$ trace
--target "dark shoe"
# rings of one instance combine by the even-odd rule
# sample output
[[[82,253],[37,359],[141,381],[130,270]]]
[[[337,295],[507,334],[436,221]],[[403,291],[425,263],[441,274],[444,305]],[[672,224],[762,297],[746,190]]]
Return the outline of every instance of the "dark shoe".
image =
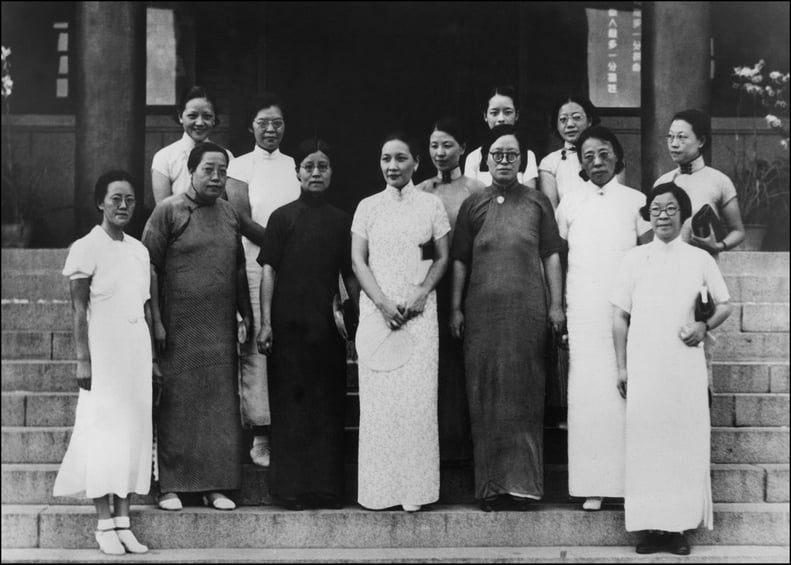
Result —
[[[508,505],[510,510],[522,512],[527,511],[532,511],[535,500],[530,498],[513,496],[514,495],[508,495]]]
[[[636,547],[636,553],[641,554],[654,554],[665,550],[667,546],[663,535],[652,532],[646,533],[643,539]]]
[[[682,533],[675,533],[670,536],[667,547],[667,550],[676,555],[689,555],[691,551],[690,546],[684,534]]]
[[[487,512],[491,512],[501,510],[498,503],[498,496],[493,496],[480,500],[480,507],[482,511]]]
[[[304,510],[305,506],[303,502],[299,499],[282,499],[281,506],[289,510],[298,511]]]
[[[316,508],[331,509],[339,509],[343,508],[343,501],[338,497],[331,495],[316,494],[309,498],[310,505]]]

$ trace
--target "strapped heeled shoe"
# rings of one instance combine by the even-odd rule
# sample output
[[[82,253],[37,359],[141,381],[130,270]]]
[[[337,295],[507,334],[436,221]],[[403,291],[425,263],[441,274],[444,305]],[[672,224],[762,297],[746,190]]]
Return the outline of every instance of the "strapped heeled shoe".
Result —
[[[173,493],[163,493],[158,499],[157,503],[159,507],[164,510],[173,511],[178,511],[184,509],[181,501],[177,494]]]
[[[602,504],[604,497],[588,497],[583,504],[582,509],[588,511],[597,511],[601,509]]]
[[[136,554],[147,553],[149,549],[148,547],[140,543],[130,529],[130,521],[129,516],[117,516],[113,518],[116,533],[119,540],[123,546],[126,552]]]
[[[110,529],[108,530],[96,530],[95,537],[101,551],[106,554],[111,555],[124,555],[126,551],[114,529]]]

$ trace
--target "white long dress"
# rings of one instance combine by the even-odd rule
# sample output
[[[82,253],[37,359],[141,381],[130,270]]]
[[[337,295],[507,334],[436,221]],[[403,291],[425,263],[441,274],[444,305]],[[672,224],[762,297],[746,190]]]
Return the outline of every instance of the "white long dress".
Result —
[[[627,344],[627,373],[625,519],[628,532],[651,529],[678,532],[700,527],[713,528],[713,510],[710,479],[710,417],[708,404],[706,366],[702,347],[688,347],[679,337],[680,328],[694,320],[694,304],[701,287],[705,283],[717,304],[730,300],[724,280],[713,258],[706,252],[683,242],[680,237],[667,244],[657,239],[647,245],[634,248],[624,257],[611,299],[612,304],[631,315]]]
[[[96,226],[88,235],[74,242],[70,250],[62,273],[71,278],[91,278],[88,320],[88,333],[92,378],[91,391],[80,390],[73,433],[54,485],[53,494],[57,496],[85,496],[93,499],[109,494],[125,497],[130,493],[145,494],[149,492],[152,467],[152,355],[149,331],[144,316],[144,304],[149,297],[150,271],[149,252],[139,241],[126,234],[121,242],[113,240],[100,226]]]
[[[584,187],[567,193],[561,201],[556,213],[560,235],[568,241],[569,255],[566,297],[569,340],[568,427],[568,456],[569,492],[572,496],[587,497],[595,496],[622,497],[624,488],[625,404],[617,390],[617,368],[612,339],[612,308],[608,300],[612,283],[621,259],[627,251],[636,246],[638,236],[651,228],[640,216],[639,209],[645,202],[645,196],[638,191],[622,185],[614,179],[601,188],[588,181]]]
[[[360,411],[358,467],[358,502],[366,508],[380,509],[398,505],[423,505],[437,502],[439,495],[439,448],[437,406],[438,382],[438,324],[435,292],[431,291],[427,300],[423,314],[411,320],[398,331],[408,331],[413,338],[414,349],[407,363],[391,371],[375,371],[361,361],[358,366]],[[354,215],[351,232],[367,240],[370,268],[382,292],[393,301],[404,302],[414,290],[418,269],[419,245],[431,239],[437,240],[449,232],[450,228],[443,204],[437,196],[418,190],[410,183],[399,191],[390,185],[383,191],[361,201]],[[360,321],[379,311],[364,291],[360,296]]]

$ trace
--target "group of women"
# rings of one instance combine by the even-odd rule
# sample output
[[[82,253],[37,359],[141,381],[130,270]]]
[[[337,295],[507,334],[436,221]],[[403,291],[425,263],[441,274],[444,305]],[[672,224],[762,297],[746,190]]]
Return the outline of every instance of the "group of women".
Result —
[[[440,460],[474,458],[475,496],[484,511],[527,510],[543,496],[543,429],[546,379],[562,379],[546,361],[547,335],[569,330],[570,364],[568,379],[569,494],[584,498],[585,510],[599,510],[605,497],[625,498],[626,530],[647,532],[636,551],[690,553],[684,530],[712,526],[707,363],[703,343],[729,313],[728,293],[713,255],[737,245],[744,236],[734,189],[727,177],[705,165],[700,150],[711,139],[705,116],[692,109],[675,115],[667,144],[677,168],[660,179],[647,196],[618,182],[625,165],[623,148],[586,99],[569,96],[552,109],[551,124],[564,145],[536,165],[517,128],[517,96],[511,87],[498,87],[488,96],[484,119],[490,129],[484,144],[459,167],[468,140],[456,118],[438,119],[427,142],[436,174],[416,187],[412,179],[420,164],[418,143],[402,131],[385,137],[379,156],[385,189],[361,200],[353,217],[326,202],[334,152],[325,141],[310,138],[299,145],[295,160],[278,152],[286,125],[281,101],[274,95],[260,99],[250,117],[255,150],[237,159],[207,138],[217,121],[217,105],[201,88],[192,89],[178,109],[186,136],[157,154],[151,167],[157,204],[139,243],[123,232],[135,209],[133,181],[118,170],[98,179],[95,198],[102,224],[72,246],[63,273],[71,278],[80,392],[74,433],[55,486],[56,496],[83,493],[94,501],[99,519],[96,538],[104,553],[146,552],[130,531],[128,493],[148,493],[152,463],[151,374],[162,376],[163,389],[154,421],[160,508],[179,511],[184,494],[201,494],[205,504],[224,511],[236,507],[227,494],[240,487],[244,426],[254,427],[253,462],[270,466],[269,489],[276,502],[290,509],[342,507],[344,497],[344,405],[346,385],[345,329],[338,321],[337,294],[347,295],[360,318],[356,336],[359,376],[358,503],[371,510],[400,506],[410,513],[439,500]],[[730,228],[723,240],[691,234],[689,219],[707,202]],[[716,304],[715,314],[696,322],[695,304],[703,286]]]

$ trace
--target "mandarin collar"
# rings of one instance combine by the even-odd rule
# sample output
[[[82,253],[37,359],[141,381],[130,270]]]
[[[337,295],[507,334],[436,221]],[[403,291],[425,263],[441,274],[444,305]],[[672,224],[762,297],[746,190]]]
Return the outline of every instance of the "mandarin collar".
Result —
[[[679,231],[679,235],[668,243],[666,243],[660,239],[658,237],[654,236],[653,240],[649,243],[651,251],[655,253],[668,253],[680,247],[683,241],[681,237]]]
[[[320,207],[326,203],[323,192],[319,193],[312,193],[302,189],[298,200],[309,207]]]
[[[413,183],[411,179],[406,185],[399,190],[399,189],[391,185],[386,185],[385,192],[390,195],[393,199],[398,201],[402,200],[412,194],[416,191],[415,185]]]
[[[185,132],[184,132],[180,141],[182,145],[186,150],[191,151],[195,147],[196,143],[193,138],[192,138]],[[208,137],[207,139],[206,141],[208,141]]]
[[[459,178],[463,175],[459,166],[455,167],[450,173],[451,182]],[[442,174],[439,170],[435,178],[439,181],[439,185],[443,183]]]
[[[97,231],[101,232],[106,239],[114,243],[125,243],[127,239],[126,233],[122,231],[122,239],[118,240],[112,238],[108,232],[103,228],[101,224],[97,224],[91,231]]]
[[[516,187],[520,184],[517,176],[512,182],[505,186],[500,185],[493,181],[492,186],[495,193],[500,194],[504,194],[512,191]]]
[[[606,183],[603,187],[600,187],[594,183],[590,180],[587,181],[587,183],[591,188],[593,192],[599,195],[604,195],[611,191],[611,188],[619,184],[617,180],[617,175],[614,175],[612,179]]]
[[[198,194],[191,181],[190,185],[187,191],[183,193],[186,198],[197,207],[207,206],[211,206],[215,205],[218,198],[213,200],[208,199]]]
[[[705,168],[705,161],[702,154],[700,155],[688,163],[691,167],[691,172],[687,174],[693,174]],[[681,164],[677,169],[678,173],[676,174],[681,174]]]
[[[274,151],[270,153],[262,148],[256,144],[253,151],[254,154],[257,159],[268,160],[275,160],[279,158],[282,154],[278,148]]]

